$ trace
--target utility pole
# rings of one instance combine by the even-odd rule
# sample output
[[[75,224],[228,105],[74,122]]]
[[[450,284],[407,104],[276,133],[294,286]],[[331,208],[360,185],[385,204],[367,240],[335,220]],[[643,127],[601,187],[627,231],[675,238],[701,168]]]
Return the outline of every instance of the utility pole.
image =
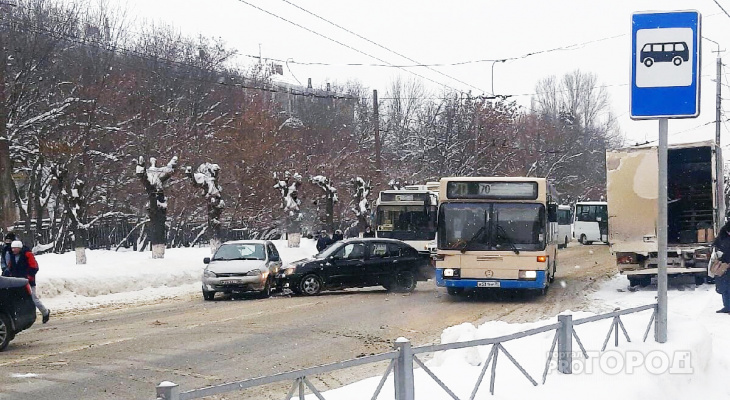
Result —
[[[378,99],[377,90],[373,90],[373,99],[374,121],[375,150],[376,164],[376,169],[378,174],[382,174],[381,149],[380,135],[379,126],[379,118]]]

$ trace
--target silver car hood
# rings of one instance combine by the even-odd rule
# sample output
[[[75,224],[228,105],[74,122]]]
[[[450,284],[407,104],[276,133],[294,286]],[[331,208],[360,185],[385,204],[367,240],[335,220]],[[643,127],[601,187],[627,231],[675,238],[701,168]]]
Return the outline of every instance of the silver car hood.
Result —
[[[215,260],[210,262],[207,268],[210,271],[216,273],[237,273],[244,274],[254,269],[266,270],[266,261],[260,260],[230,260],[226,261],[220,260]]]

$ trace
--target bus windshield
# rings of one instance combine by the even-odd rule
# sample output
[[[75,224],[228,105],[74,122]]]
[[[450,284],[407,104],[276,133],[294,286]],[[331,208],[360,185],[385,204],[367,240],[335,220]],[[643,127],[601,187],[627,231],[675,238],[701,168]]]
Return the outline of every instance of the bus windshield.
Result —
[[[604,204],[595,205],[583,204],[577,204],[576,207],[576,212],[575,217],[576,221],[585,222],[604,222],[608,220],[607,215],[607,206]]]
[[[403,240],[434,240],[436,232],[436,206],[423,206],[411,205],[407,206],[389,205],[380,205],[377,210],[376,224],[379,237]]]
[[[438,249],[446,250],[479,251],[513,251],[517,253],[522,250],[528,251],[543,250],[545,246],[545,207],[541,204],[519,203],[446,203],[441,206],[439,213]]]
[[[563,209],[559,209],[558,212],[558,224],[561,225],[569,225],[572,223],[571,212],[570,210]]]

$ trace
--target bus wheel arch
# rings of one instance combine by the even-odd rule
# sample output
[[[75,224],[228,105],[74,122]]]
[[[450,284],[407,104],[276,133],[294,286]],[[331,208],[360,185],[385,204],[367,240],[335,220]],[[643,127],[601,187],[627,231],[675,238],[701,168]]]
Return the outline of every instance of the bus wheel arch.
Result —
[[[654,61],[652,58],[648,57],[643,60],[643,64],[647,67],[651,67],[653,65]]]
[[[683,61],[682,57],[678,56],[675,56],[672,61],[672,62],[675,66],[679,66],[681,65]]]

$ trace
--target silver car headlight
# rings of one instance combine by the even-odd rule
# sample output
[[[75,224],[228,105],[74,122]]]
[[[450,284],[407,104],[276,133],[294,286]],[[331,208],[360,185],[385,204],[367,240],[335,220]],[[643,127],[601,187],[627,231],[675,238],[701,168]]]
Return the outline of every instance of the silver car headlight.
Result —
[[[203,276],[209,278],[213,278],[217,277],[217,275],[211,271],[205,268]]]
[[[262,274],[262,273],[259,269],[255,269],[246,273],[246,276],[258,276]]]

